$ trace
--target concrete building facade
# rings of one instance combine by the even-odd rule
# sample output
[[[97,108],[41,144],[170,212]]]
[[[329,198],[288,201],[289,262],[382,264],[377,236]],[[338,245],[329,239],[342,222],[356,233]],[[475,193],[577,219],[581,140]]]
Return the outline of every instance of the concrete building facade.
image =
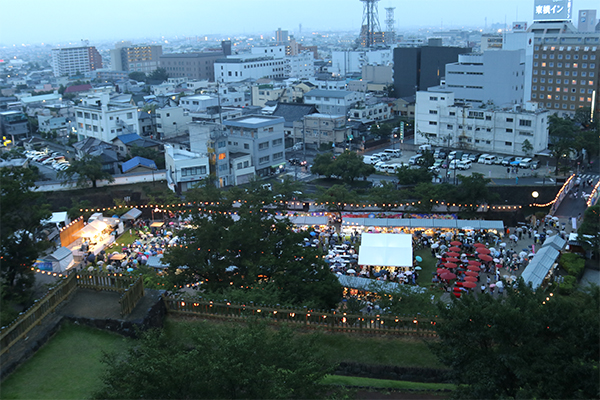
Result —
[[[336,115],[347,115],[348,111],[360,102],[365,100],[365,94],[360,92],[341,90],[327,90],[315,89],[305,94],[304,99],[304,104],[311,104],[316,106],[320,113]]]
[[[120,135],[128,133],[134,133],[141,134],[138,118],[138,110],[136,106],[127,106],[119,104],[114,104],[110,102],[110,98],[108,94],[102,94],[98,96],[89,96],[83,99],[82,103],[74,108],[75,115],[76,129],[80,140],[87,138],[95,138],[105,142],[110,142],[115,138]]]
[[[171,78],[186,77],[193,80],[208,80],[213,81],[215,77],[215,70],[214,65],[216,60],[223,57],[223,52],[196,52],[192,53],[172,53],[162,54],[159,59],[160,67],[164,68]]]
[[[536,102],[529,102],[524,107],[516,106],[504,109],[494,108],[477,108],[461,103],[455,103],[453,92],[443,89],[431,88],[427,91],[421,91],[417,93],[417,99],[415,121],[415,145],[428,144],[481,152],[522,156],[529,155],[522,148],[526,140],[533,146],[533,154],[545,150],[548,145],[548,117],[550,113],[546,110],[538,108]]]
[[[53,72],[55,77],[68,76],[72,76],[78,74],[84,74],[102,68],[102,57],[94,46],[80,46],[78,47],[74,47],[56,48],[52,49],[52,61],[51,61]]]
[[[489,50],[482,53],[459,54],[457,63],[446,64],[445,84],[446,88],[453,91],[455,95],[455,101],[460,102],[470,103],[475,107],[484,104],[493,104],[497,106],[503,106],[523,103],[524,94],[525,72],[525,50]]]
[[[116,71],[139,72],[150,73],[160,67],[159,60],[162,53],[162,45],[142,45],[140,46],[132,46],[120,47],[110,50],[111,58],[111,70]]]

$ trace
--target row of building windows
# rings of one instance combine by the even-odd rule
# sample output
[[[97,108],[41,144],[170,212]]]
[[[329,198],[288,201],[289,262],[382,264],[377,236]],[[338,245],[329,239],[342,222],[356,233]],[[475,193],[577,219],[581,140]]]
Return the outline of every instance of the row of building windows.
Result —
[[[560,92],[562,88],[558,87],[554,87],[556,88],[550,86],[546,87],[547,86],[540,86],[538,91],[546,91],[546,90],[551,92],[553,91]],[[580,91],[581,95],[586,93],[586,89],[582,88],[581,87]],[[565,92],[569,92],[569,88],[563,86],[562,91]],[[571,93],[575,93],[577,92],[576,88],[571,88],[570,91]],[[588,94],[592,94],[593,93],[593,89],[587,89]],[[532,86],[532,90],[534,91],[538,90],[536,86]]]
[[[208,172],[206,166],[197,166],[199,167],[182,168],[181,172],[182,176],[187,176],[204,175]]]
[[[555,71],[551,70],[547,71],[543,69],[539,71],[540,76],[541,75],[546,75],[553,76]],[[564,72],[564,76],[570,76],[569,71],[556,71],[556,75],[558,76],[562,76]],[[587,77],[588,76],[586,72],[581,72],[581,76],[583,77]],[[595,72],[589,72],[589,73],[590,78],[595,76]],[[571,76],[578,76],[578,75],[577,71],[573,71]],[[533,75],[538,75],[538,71],[538,70],[533,70]]]
[[[557,95],[547,94],[549,95],[540,94],[538,99],[545,99],[552,100],[553,96],[555,100],[561,100],[561,95]],[[591,103],[592,99],[591,97],[587,97],[580,96],[578,99],[579,102],[586,102]],[[563,95],[562,98],[563,101],[576,101],[576,96],[570,96],[570,100],[568,95]],[[532,94],[532,98],[534,99],[538,98],[536,93]]]
[[[556,84],[568,84],[577,85],[577,80],[575,79],[570,80],[570,82],[568,78],[566,78],[563,80],[559,78],[556,79]],[[593,85],[593,81],[589,81],[581,80],[580,83],[582,85],[586,85],[586,83],[589,85]],[[555,82],[554,81],[553,78],[548,78],[547,82],[551,84]],[[546,83],[546,79],[545,78],[541,78],[539,79],[540,83]],[[533,78],[531,82],[536,83],[538,82],[538,78]],[[594,77],[593,73],[590,73],[590,77]]]
[[[536,45],[534,49],[539,52],[540,48],[544,51],[554,51],[558,49],[560,51],[573,51],[571,50],[578,51],[582,50],[585,51],[590,51],[590,50],[595,52],[597,49],[597,47],[593,47],[585,46],[582,48],[579,46],[541,46]],[[598,38],[594,38],[597,40],[598,42]]]
[[[576,63],[564,63],[564,68],[579,68],[579,66],[584,69],[589,67],[591,69],[597,68],[595,63],[580,63],[582,64]],[[546,67],[553,68],[554,66],[554,62],[548,62],[550,63],[542,62],[540,67]],[[563,63],[558,62],[556,66],[558,68],[563,68],[563,67]],[[538,67],[538,63],[537,61],[533,63],[533,67]]]

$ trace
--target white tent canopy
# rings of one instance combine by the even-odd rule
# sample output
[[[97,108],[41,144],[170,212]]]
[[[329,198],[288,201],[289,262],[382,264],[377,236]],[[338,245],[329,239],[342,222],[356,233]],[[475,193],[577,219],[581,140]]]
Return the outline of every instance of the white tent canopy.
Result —
[[[70,267],[71,267],[74,261],[73,254],[68,248],[64,247],[59,247],[56,251],[40,260],[39,259],[37,264],[39,268],[46,271],[59,272],[63,272]]]
[[[412,235],[408,234],[389,234],[363,233],[361,237],[361,245],[359,251],[359,256],[358,265],[380,266],[393,267],[409,267],[413,265],[412,239]]]
[[[107,228],[107,224],[105,222],[98,220],[94,220],[79,231],[78,234],[81,237],[93,237],[97,235]]]

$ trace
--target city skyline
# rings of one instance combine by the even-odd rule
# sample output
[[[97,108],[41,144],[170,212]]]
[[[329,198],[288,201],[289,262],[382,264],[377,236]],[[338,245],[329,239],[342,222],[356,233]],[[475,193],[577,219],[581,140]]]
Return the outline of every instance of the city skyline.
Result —
[[[135,0],[125,1],[107,0],[101,3],[85,1],[74,3],[63,0],[44,2],[40,0],[30,0],[25,13],[22,9],[24,3],[10,2],[3,5],[5,15],[12,16],[3,21],[0,33],[0,44],[5,46],[65,42],[77,42],[83,38],[92,41],[123,40],[147,37],[168,37],[181,36],[269,34],[279,28],[297,34],[302,23],[302,36],[315,31],[354,31],[358,34],[362,20],[363,4],[358,0],[305,0],[293,3],[274,0],[260,0],[253,2],[230,0],[224,3],[186,0],[177,0],[171,8],[154,0],[139,1]],[[501,1],[483,0],[424,0],[410,4],[397,0],[380,0],[378,4],[380,26],[385,27],[386,7],[395,7],[395,29],[399,31],[421,28],[439,29],[469,27],[482,28],[497,23],[510,25],[514,21],[532,22],[534,0],[505,0]],[[598,9],[598,0],[573,0],[573,17],[582,9]],[[93,20],[88,19],[86,15],[93,15]]]

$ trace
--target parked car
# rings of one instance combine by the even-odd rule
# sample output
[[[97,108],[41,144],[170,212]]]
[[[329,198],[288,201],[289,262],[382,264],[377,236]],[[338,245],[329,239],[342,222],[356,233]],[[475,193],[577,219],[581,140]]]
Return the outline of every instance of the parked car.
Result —
[[[459,161],[457,164],[457,168],[461,170],[466,170],[471,168],[472,166],[472,162],[469,160],[462,160],[464,161]]]
[[[502,159],[501,164],[504,166],[508,166],[511,162],[515,161],[515,157],[513,156],[507,156]]]
[[[469,160],[470,154],[468,153],[464,153],[461,158],[462,161],[466,161]]]
[[[477,160],[477,162],[481,164],[485,164],[485,158],[489,156],[489,154],[485,153],[483,154],[481,154]]]
[[[469,160],[472,162],[477,162],[479,158],[481,155],[482,154],[478,154],[474,153],[469,156]]]
[[[409,164],[412,165],[417,165],[420,158],[422,158],[422,155],[420,154],[419,154],[412,156],[409,160]]]
[[[487,155],[484,159],[484,164],[489,165],[495,164],[497,160],[497,158],[493,155]]]

